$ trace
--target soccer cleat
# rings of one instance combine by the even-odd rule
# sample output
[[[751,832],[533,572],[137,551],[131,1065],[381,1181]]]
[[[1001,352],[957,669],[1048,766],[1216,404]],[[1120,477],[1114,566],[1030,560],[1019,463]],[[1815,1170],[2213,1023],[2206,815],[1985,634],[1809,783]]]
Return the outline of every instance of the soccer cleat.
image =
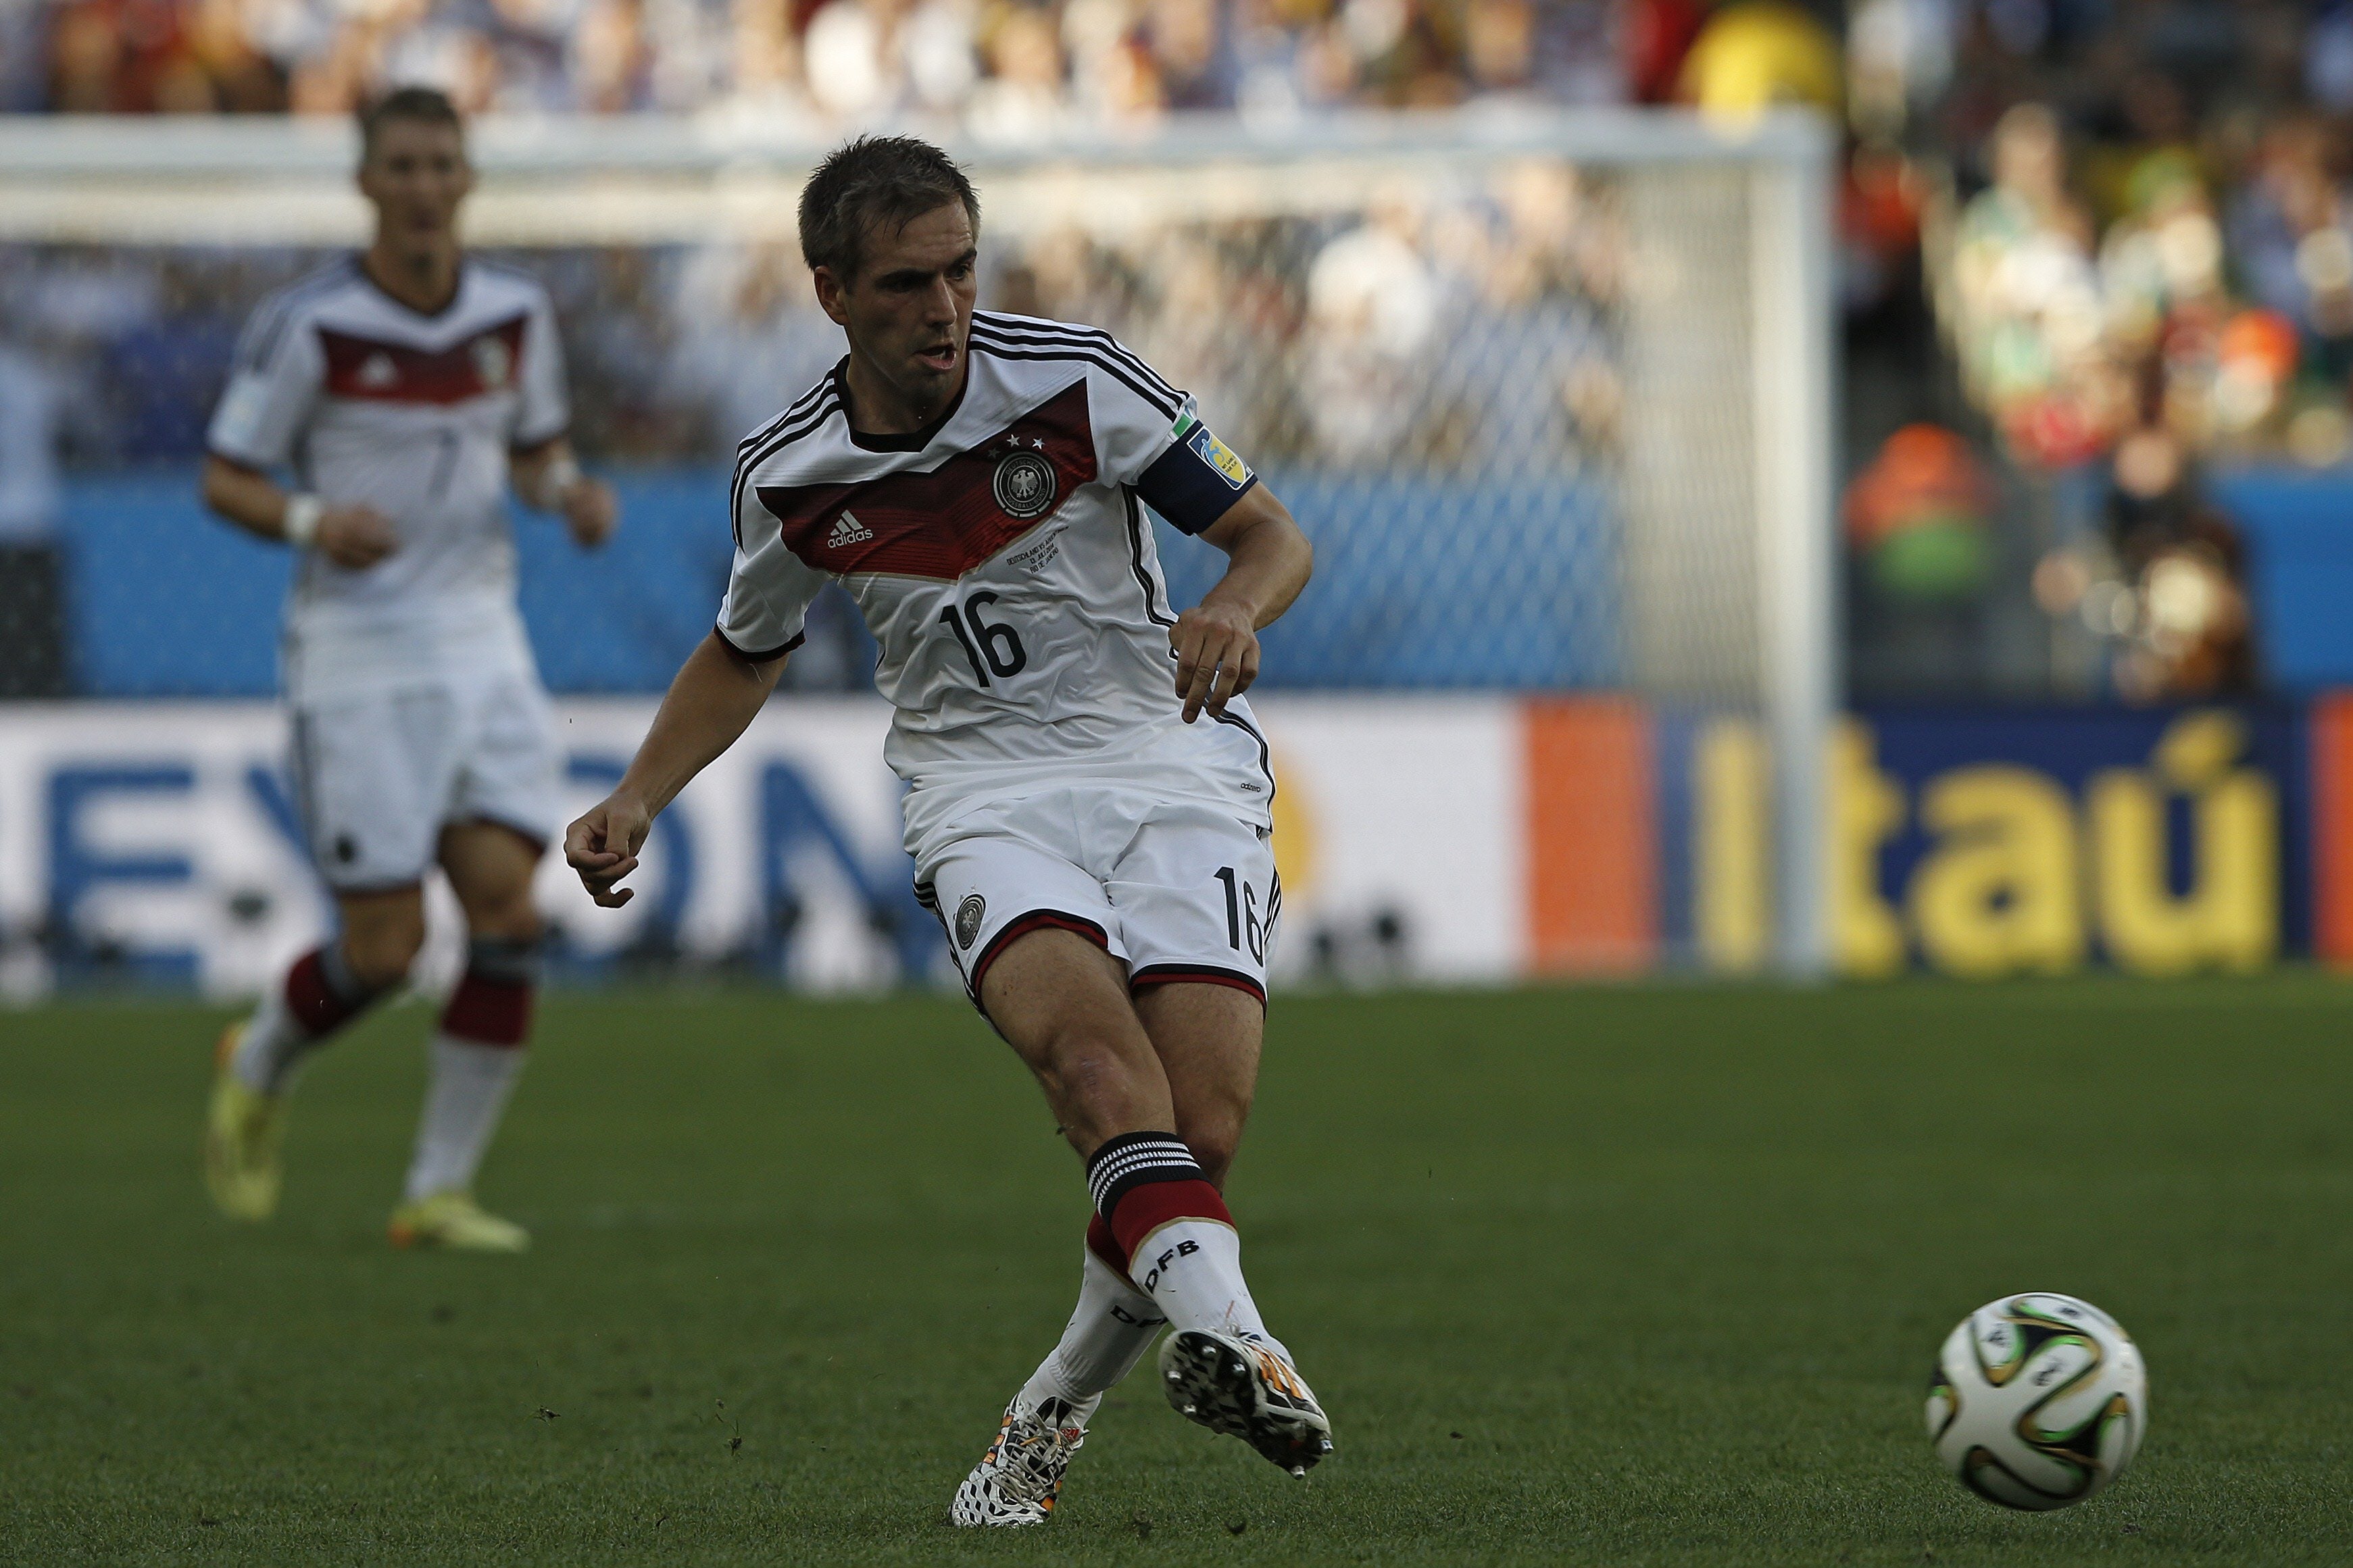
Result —
[[[950,1518],[955,1526],[1013,1528],[1045,1524],[1054,1510],[1061,1480],[1072,1456],[1083,1444],[1083,1431],[1078,1425],[1062,1425],[1071,1413],[1070,1405],[1056,1398],[1034,1410],[1022,1411],[1018,1395],[1007,1408],[998,1433],[983,1458],[959,1487],[951,1504]]]
[[[470,1193],[451,1188],[396,1208],[387,1230],[393,1245],[403,1248],[434,1247],[455,1250],[493,1253],[520,1253],[529,1248],[530,1236],[523,1228],[480,1208]]]
[[[1238,1436],[1268,1459],[1299,1478],[1334,1450],[1329,1421],[1303,1379],[1286,1358],[1253,1335],[1231,1330],[1218,1331],[1189,1330],[1168,1334],[1159,1348],[1158,1365],[1166,1394],[1177,1412],[1217,1433]]]
[[[216,1071],[209,1104],[203,1153],[205,1179],[213,1202],[223,1215],[240,1221],[258,1222],[270,1218],[278,1204],[281,1183],[280,1152],[285,1119],[284,1097],[255,1091],[236,1076],[230,1066],[243,1028],[232,1024],[223,1034],[216,1047]]]

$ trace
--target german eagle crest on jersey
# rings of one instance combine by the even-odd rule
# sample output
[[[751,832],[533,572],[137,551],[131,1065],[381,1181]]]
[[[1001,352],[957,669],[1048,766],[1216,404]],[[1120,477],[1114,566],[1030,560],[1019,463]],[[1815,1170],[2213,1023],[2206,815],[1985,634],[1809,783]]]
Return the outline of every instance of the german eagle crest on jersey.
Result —
[[[997,462],[993,476],[993,491],[998,506],[1008,517],[1024,521],[1042,515],[1053,504],[1059,488],[1054,465],[1039,450],[1015,449]]]
[[[503,388],[513,374],[514,354],[505,341],[496,333],[487,333],[475,339],[470,350],[476,374],[484,387],[490,389]]]

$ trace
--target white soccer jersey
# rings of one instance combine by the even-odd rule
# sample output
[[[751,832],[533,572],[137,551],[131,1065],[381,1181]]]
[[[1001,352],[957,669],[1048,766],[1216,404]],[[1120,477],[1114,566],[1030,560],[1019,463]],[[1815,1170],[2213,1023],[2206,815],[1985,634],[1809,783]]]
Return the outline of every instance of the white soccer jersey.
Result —
[[[776,658],[800,641],[805,607],[828,581],[844,584],[881,645],[876,684],[897,710],[886,757],[908,784],[908,848],[923,862],[925,839],[961,800],[1035,779],[1132,781],[1172,799],[1211,799],[1262,824],[1273,792],[1264,743],[1245,703],[1183,723],[1166,631],[1175,622],[1143,500],[1188,533],[1209,527],[1257,480],[1197,417],[1192,403],[1104,332],[1053,321],[985,312],[974,316],[965,384],[957,401],[927,428],[903,436],[864,435],[850,428],[841,367],[740,448],[732,494],[737,552],[717,631],[752,658]]]
[[[371,568],[347,571],[313,551],[301,556],[289,607],[287,678],[295,697],[413,679],[436,666],[480,657],[480,641],[493,635],[511,650],[521,632],[513,606],[514,555],[508,518],[509,452],[561,436],[568,422],[561,351],[551,305],[540,284],[522,272],[472,259],[463,262],[454,300],[438,313],[423,314],[384,293],[353,258],[332,265],[268,297],[248,321],[207,439],[210,451],[255,469],[293,468],[297,484],[331,505],[368,503],[392,521],[399,548]]]

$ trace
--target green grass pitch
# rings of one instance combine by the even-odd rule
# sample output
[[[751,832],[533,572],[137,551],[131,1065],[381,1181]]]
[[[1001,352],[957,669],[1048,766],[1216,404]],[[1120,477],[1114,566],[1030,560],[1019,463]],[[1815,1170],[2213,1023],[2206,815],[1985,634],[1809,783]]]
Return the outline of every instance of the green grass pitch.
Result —
[[[285,1211],[266,1229],[235,1229],[207,1211],[194,1162],[216,1012],[172,1005],[82,1005],[0,1017],[0,1562],[137,1563],[2115,1563],[2343,1562],[2353,1551],[2353,992],[2297,973],[2246,983],[1851,989],[1636,988],[1277,1001],[1260,1109],[1230,1188],[1259,1299],[1335,1413],[1340,1451],[1303,1483],[1178,1419],[1142,1375],[1112,1395],[1046,1531],[973,1540],[944,1524],[945,1500],[1069,1310],[1085,1210],[1079,1169],[1013,1058],[959,1002],[813,1003],[742,993],[558,996],[482,1191],[537,1235],[522,1260],[395,1254],[381,1237],[417,1106],[425,1011],[392,1009],[318,1061],[297,1103]],[[1983,1300],[2030,1288],[2079,1293],[2117,1314],[2152,1367],[2153,1426],[2138,1464],[2110,1494],[2055,1516],[2012,1516],[1967,1495],[1934,1465],[1920,1423],[1926,1373],[1942,1334]]]

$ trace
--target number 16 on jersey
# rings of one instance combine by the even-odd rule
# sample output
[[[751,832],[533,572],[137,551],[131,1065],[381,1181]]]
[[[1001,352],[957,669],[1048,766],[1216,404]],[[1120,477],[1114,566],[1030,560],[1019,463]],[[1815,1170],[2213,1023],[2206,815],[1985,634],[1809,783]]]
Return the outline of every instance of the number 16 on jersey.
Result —
[[[1011,625],[984,620],[981,611],[999,599],[997,593],[985,591],[972,594],[961,607],[952,600],[942,607],[938,618],[946,625],[955,637],[981,687],[992,686],[991,677],[1010,678],[1027,667],[1028,656],[1016,630]]]

